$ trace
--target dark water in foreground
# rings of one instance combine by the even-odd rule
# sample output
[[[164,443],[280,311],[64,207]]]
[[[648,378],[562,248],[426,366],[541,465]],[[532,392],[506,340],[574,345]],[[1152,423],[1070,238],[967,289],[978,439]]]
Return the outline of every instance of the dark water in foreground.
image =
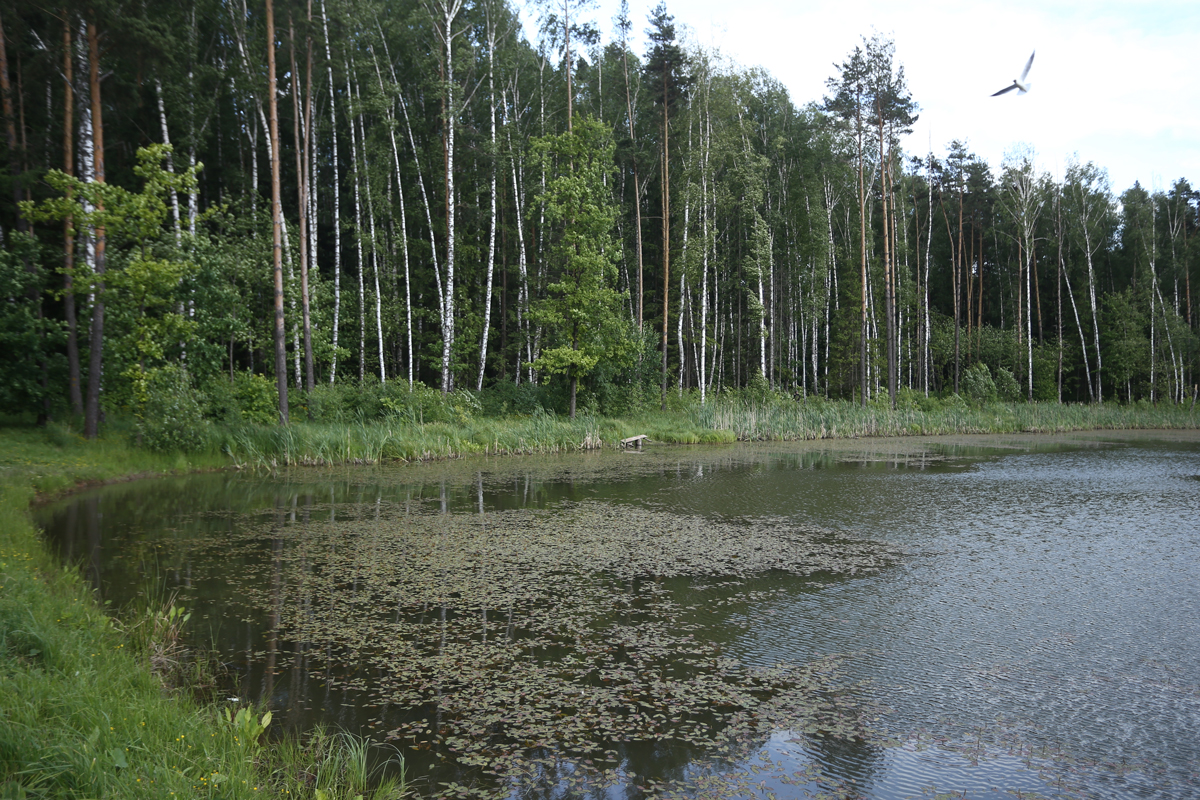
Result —
[[[67,559],[84,563],[101,596],[119,606],[140,595],[179,595],[197,623],[191,635],[214,646],[232,669],[229,696],[268,700],[284,724],[301,730],[325,722],[401,746],[422,793],[467,791],[552,797],[736,796],[1185,798],[1200,792],[1200,435],[1187,434],[980,438],[689,448],[389,467],[299,471],[274,477],[217,473],[108,487],[42,510],[40,522]]]

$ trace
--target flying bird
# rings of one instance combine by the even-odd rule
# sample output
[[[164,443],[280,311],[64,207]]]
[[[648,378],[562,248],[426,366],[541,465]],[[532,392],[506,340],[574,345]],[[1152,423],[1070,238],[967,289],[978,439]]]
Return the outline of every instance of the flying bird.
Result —
[[[1015,89],[1019,90],[1019,94],[1024,94],[1030,90],[1032,84],[1026,80],[1037,51],[1034,51],[1027,61],[1019,78],[1015,79],[1011,85],[993,94],[993,97],[1005,94]]]

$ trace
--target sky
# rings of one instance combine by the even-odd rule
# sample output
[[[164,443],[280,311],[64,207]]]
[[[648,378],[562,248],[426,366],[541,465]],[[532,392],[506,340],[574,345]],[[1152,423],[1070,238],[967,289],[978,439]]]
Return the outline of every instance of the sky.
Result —
[[[1022,148],[1032,151],[1038,168],[1059,179],[1072,159],[1106,168],[1117,195],[1138,181],[1146,188],[1167,190],[1180,176],[1200,187],[1200,0],[1006,0],[926,0],[918,4],[888,0],[666,0],[680,36],[747,68],[761,66],[785,86],[797,106],[820,101],[828,92],[826,82],[857,45],[876,32],[892,39],[921,117],[903,145],[908,153],[944,156],[950,141],[960,138],[998,174],[1005,157]],[[647,14],[659,0],[629,0],[635,52],[646,53]],[[593,19],[606,42],[612,39],[618,0],[600,0],[582,17]],[[1030,93],[990,96],[1013,82],[1034,50]]]

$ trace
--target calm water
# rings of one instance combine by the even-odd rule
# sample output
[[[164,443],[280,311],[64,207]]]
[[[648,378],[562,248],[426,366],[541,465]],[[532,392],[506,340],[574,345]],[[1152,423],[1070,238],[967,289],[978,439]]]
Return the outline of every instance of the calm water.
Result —
[[[731,796],[968,797],[1200,798],[1200,436],[1095,435],[686,448],[414,466],[302,471],[274,477],[219,473],[109,487],[42,510],[41,523],[67,559],[83,564],[103,597],[117,605],[176,592],[194,614],[193,637],[216,648],[231,670],[227,696],[267,700],[288,727],[332,724],[402,745],[425,793],[452,779],[505,795],[637,797],[649,792]],[[716,731],[753,717],[760,721],[719,758],[712,738],[652,735],[657,723],[578,701],[554,723],[577,732],[518,744],[538,775],[500,783],[475,772],[447,736],[491,737],[522,724],[506,711],[609,684],[602,669],[579,684],[560,684],[588,672],[563,666],[601,659],[614,670],[661,671],[644,707],[684,709]],[[841,669],[821,692],[853,702],[865,731],[852,738],[769,724],[761,709],[730,719],[708,717],[693,698],[716,672],[732,683],[779,664],[812,665],[832,655]],[[720,563],[747,563],[786,539],[762,533],[795,528],[827,550],[806,570],[774,567],[723,578]],[[634,563],[661,542],[672,541],[651,573]],[[712,648],[689,661],[681,641]],[[667,684],[690,687],[664,700]],[[729,546],[745,536],[745,557]]]

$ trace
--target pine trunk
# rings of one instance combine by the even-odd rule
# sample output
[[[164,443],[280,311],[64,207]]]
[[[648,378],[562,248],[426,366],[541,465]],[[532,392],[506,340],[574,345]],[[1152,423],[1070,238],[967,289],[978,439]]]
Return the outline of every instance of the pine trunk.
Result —
[[[270,156],[272,201],[272,231],[274,294],[274,334],[276,385],[278,393],[279,424],[289,425],[288,395],[282,252],[282,221],[277,92],[273,0],[266,0],[266,26],[268,81],[267,89],[268,123],[271,149]]]

